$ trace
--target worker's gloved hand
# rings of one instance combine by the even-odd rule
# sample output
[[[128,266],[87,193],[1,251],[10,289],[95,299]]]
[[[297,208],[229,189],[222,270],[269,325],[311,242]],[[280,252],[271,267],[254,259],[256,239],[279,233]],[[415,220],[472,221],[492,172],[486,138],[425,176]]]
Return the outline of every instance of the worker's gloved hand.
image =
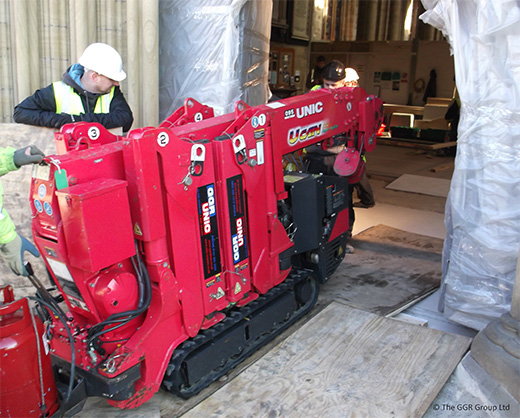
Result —
[[[60,129],[63,125],[77,122],[82,121],[83,121],[83,114],[77,115],[73,115],[66,113],[60,113],[62,114],[57,114],[54,118],[54,126],[56,129]]]
[[[0,245],[0,254],[11,269],[16,275],[20,275],[27,276],[28,274],[23,262],[23,254],[26,250],[38,258],[40,254],[37,249],[33,244],[23,237],[17,234],[16,238],[8,243]]]
[[[65,123],[73,123],[83,121],[83,114],[75,115],[65,113],[60,114],[62,115],[69,120]]]
[[[18,168],[24,165],[31,164],[39,163],[44,159],[45,154],[34,145],[31,145],[26,147],[16,150],[13,156],[13,162]]]

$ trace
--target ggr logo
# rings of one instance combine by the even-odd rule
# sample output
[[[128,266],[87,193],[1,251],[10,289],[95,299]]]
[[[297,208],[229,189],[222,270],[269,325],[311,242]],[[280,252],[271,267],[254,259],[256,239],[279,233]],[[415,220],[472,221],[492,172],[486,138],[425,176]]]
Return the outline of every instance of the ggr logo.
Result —
[[[204,234],[208,234],[211,232],[211,228],[210,217],[216,214],[215,202],[214,191],[214,185],[207,185],[207,191],[208,201],[202,204],[203,226]]]
[[[240,257],[239,248],[244,245],[243,230],[243,221],[241,217],[236,220],[237,234],[233,235],[232,239],[233,259],[235,263],[240,261]]]

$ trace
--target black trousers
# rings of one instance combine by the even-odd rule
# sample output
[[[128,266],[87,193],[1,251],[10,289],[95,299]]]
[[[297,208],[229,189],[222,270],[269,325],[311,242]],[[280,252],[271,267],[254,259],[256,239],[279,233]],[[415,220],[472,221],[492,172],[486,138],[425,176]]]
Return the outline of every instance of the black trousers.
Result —
[[[365,172],[359,182],[353,185],[354,188],[358,197],[363,204],[370,206],[375,204],[375,201],[372,189],[367,176]]]

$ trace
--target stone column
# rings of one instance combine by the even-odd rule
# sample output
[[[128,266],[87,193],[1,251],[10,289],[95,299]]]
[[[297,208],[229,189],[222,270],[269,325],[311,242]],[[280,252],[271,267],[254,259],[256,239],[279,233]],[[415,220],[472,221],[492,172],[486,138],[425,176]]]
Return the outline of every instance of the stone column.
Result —
[[[500,319],[490,322],[474,339],[471,348],[471,355],[490,376],[513,396],[516,400],[520,402],[520,278],[520,255],[517,261],[516,273],[510,312],[504,313]]]

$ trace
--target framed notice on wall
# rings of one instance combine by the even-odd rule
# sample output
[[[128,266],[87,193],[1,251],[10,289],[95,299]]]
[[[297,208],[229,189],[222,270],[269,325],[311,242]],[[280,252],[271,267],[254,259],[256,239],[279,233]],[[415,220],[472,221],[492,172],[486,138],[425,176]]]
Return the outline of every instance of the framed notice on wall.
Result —
[[[298,1],[293,1],[293,15],[291,31],[291,37],[297,39],[306,41],[310,41],[311,34],[312,20],[311,22],[312,14],[312,9],[314,2],[313,0],[302,0]]]
[[[270,53],[269,69],[270,73],[270,85],[274,88],[287,88],[292,86],[291,78],[294,74],[293,68],[294,66],[294,49],[286,48],[276,48],[272,47]]]

